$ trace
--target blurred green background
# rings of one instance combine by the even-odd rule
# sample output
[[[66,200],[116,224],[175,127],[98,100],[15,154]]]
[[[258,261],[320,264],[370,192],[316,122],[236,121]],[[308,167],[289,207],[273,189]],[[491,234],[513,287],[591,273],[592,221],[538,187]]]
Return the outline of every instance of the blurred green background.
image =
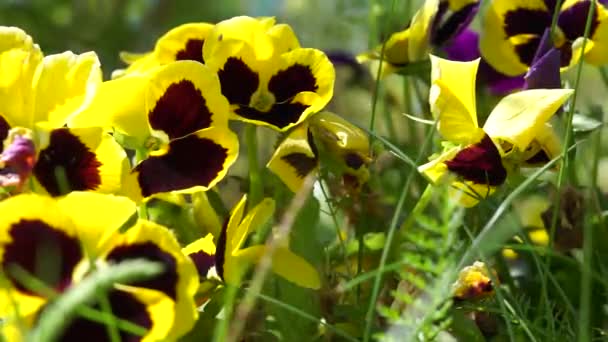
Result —
[[[0,0],[0,24],[19,27],[27,31],[41,47],[45,54],[55,53],[70,50],[79,53],[91,50],[97,51],[103,64],[105,76],[109,75],[112,70],[122,66],[118,56],[119,51],[143,52],[151,49],[156,39],[172,27],[187,22],[205,21],[214,23],[237,15],[276,16],[279,22],[287,22],[293,26],[304,46],[312,46],[323,49],[340,49],[356,52],[366,50],[368,41],[369,2],[365,0],[337,0],[333,1],[309,0],[172,0]]]

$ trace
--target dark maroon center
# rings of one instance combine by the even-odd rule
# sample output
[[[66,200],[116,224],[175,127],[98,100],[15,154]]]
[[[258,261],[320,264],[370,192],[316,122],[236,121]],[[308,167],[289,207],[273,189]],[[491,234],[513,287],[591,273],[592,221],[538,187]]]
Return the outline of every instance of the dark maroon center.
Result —
[[[470,146],[462,150],[451,160],[445,162],[449,170],[459,175],[465,180],[470,181],[476,184],[486,184],[492,186],[497,186],[503,184],[506,178],[507,173],[502,163],[500,154],[490,137],[486,134],[481,142]]]
[[[192,82],[187,80],[182,80],[177,83],[171,84],[158,101],[148,116],[150,124],[153,129],[164,131],[172,139],[180,138],[196,131],[211,126],[212,114],[206,104],[205,98],[202,95],[200,90],[196,88]]]
[[[176,56],[176,60],[191,60],[199,62],[204,63],[203,55],[202,51],[204,43],[204,39],[189,39],[183,49],[177,52]]]
[[[69,129],[65,128],[56,129],[51,132],[49,145],[39,153],[38,160],[34,168],[34,174],[42,186],[53,196],[58,196],[73,191],[96,190],[101,183],[100,173],[99,169],[102,165],[95,154],[75,135],[71,133]]]
[[[301,92],[308,91],[313,92],[318,89],[315,78],[309,66],[297,63],[283,70],[280,71],[273,75],[269,81],[268,88],[269,91],[274,94],[276,102],[281,103],[291,100],[296,95]]]
[[[133,286],[140,287],[162,291],[170,297],[175,300],[177,296],[177,289],[178,277],[175,258],[169,253],[163,250],[158,246],[151,242],[138,243],[118,246],[111,251],[107,257],[108,261],[110,261],[118,263],[125,260],[140,259],[144,259],[162,263],[164,267],[164,271],[160,275],[148,280],[132,283]]]
[[[239,58],[235,57],[230,57],[227,60],[222,69],[218,71],[218,75],[221,85],[222,94],[226,97],[231,104],[236,104],[245,106],[249,105],[252,96],[259,86],[259,78],[258,74]]]
[[[17,267],[39,280],[44,284],[58,292],[62,292],[71,284],[72,274],[76,265],[82,260],[83,255],[79,241],[74,237],[68,235],[64,232],[40,220],[34,219],[22,219],[10,227],[9,234],[11,241],[3,247],[2,268],[7,272],[7,276],[18,290],[31,294],[36,294],[32,290],[27,288],[14,270]]]
[[[135,170],[139,172],[138,181],[143,195],[147,197],[155,193],[186,189],[196,186],[207,186],[218,177],[223,168],[228,155],[227,149],[212,140],[205,138],[200,138],[193,134],[170,142],[168,152],[163,155],[150,157],[138,164]]]
[[[215,255],[208,254],[203,251],[198,251],[188,255],[196,266],[200,279],[206,279],[208,272],[215,264]]]
[[[145,304],[141,302],[131,294],[117,290],[114,290],[108,294],[108,298],[112,313],[116,318],[130,322],[144,329],[149,330],[152,326],[152,320]],[[77,317],[66,327],[58,341],[75,342],[87,341],[88,342],[103,342],[110,341],[111,337],[108,334],[108,327],[102,324],[88,320],[82,317]],[[120,336],[120,340],[124,342],[134,342],[141,341],[141,336],[131,334],[123,330],[119,330]],[[94,303],[93,308],[101,310],[99,303]]]
[[[317,165],[317,159],[309,156],[303,153],[295,152],[297,153],[292,153],[281,157],[285,162],[295,169],[297,175],[302,178],[308,175],[311,171],[315,169]]]

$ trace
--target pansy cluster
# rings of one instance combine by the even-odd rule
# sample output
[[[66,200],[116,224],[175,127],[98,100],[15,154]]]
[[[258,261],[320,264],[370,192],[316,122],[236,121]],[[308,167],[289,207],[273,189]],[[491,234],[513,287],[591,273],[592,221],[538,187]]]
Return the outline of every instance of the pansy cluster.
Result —
[[[173,28],[158,40],[153,51],[141,54],[123,53],[127,68],[112,72],[112,79],[103,80],[100,60],[93,51],[78,55],[71,52],[45,56],[27,33],[15,27],[0,27],[0,172],[1,189],[0,257],[4,282],[0,294],[2,329],[9,340],[24,340],[60,295],[74,289],[91,274],[127,260],[142,259],[162,264],[162,272],[151,279],[116,285],[88,306],[93,310],[109,309],[116,318],[146,332],[139,335],[128,329],[118,329],[122,340],[174,340],[191,330],[198,316],[199,294],[226,283],[237,286],[245,280],[248,267],[259,262],[268,250],[267,244],[251,245],[249,235],[267,225],[274,215],[274,202],[270,197],[253,203],[244,195],[221,226],[188,244],[178,240],[172,230],[150,220],[146,206],[156,198],[173,198],[194,203],[195,216],[217,224],[221,219],[206,199],[204,192],[215,187],[226,175],[239,156],[239,137],[230,125],[232,119],[286,133],[267,167],[295,193],[308,175],[320,169],[322,149],[334,163],[336,172],[358,192],[367,181],[370,158],[368,136],[335,113],[321,112],[332,98],[335,75],[332,63],[321,50],[302,47],[291,28],[270,18],[235,17],[216,24],[190,23]],[[272,250],[274,257],[271,267],[275,274],[303,287],[317,289],[322,283],[316,268],[283,243]],[[79,316],[64,323],[60,340],[111,339],[107,325],[88,316]],[[198,205],[201,197],[207,206]]]
[[[57,308],[57,303],[101,272],[111,272],[122,263],[145,260],[160,266],[160,271],[147,278],[112,283],[108,290],[84,301],[56,333],[60,341],[100,340],[174,341],[189,333],[212,300],[212,295],[250,285],[251,267],[267,268],[283,280],[310,291],[336,285],[321,266],[295,250],[276,219],[285,211],[284,197],[302,202],[298,195],[322,192],[329,179],[336,180],[341,193],[362,202],[376,194],[372,164],[379,149],[366,132],[330,108],[336,76],[333,63],[323,51],[302,46],[291,27],[272,18],[239,16],[216,23],[187,23],[167,31],[147,53],[121,53],[126,66],[104,81],[101,64],[95,52],[45,54],[27,33],[17,27],[0,27],[0,330],[9,341],[35,340],[42,321]],[[439,135],[437,152],[412,169],[429,188],[447,184],[450,197],[463,207],[474,207],[527,168],[542,167],[565,151],[550,120],[567,105],[574,91],[562,86],[561,74],[582,60],[598,65],[608,63],[608,10],[602,1],[524,1],[492,0],[481,11],[478,0],[426,0],[403,31],[396,32],[373,50],[358,55],[359,62],[381,62],[381,77],[396,73],[420,76],[429,118]],[[457,302],[490,298],[499,284],[497,275],[485,263],[477,262],[461,271],[450,293]],[[232,200],[236,202],[230,211],[223,206],[231,198],[222,194],[221,183],[230,173],[246,147],[250,179]],[[259,179],[256,128],[279,137],[265,161],[264,180],[273,179],[280,189],[271,195]],[[153,213],[156,203],[173,203],[190,216],[167,223]],[[478,112],[477,94],[483,89],[500,96],[489,113]],[[345,261],[349,258],[338,219],[330,209]],[[366,243],[364,233],[356,232],[359,273]],[[353,212],[361,213],[377,203],[358,203]],[[479,34],[470,27],[478,15],[483,27]],[[372,218],[345,214],[345,221]],[[183,233],[188,223],[201,229]],[[324,268],[334,265],[328,256]],[[416,217],[404,221],[407,228]],[[419,203],[429,203],[424,194]],[[420,215],[418,203],[412,212]],[[358,284],[357,303],[362,298]],[[334,203],[324,198],[331,210]],[[217,319],[231,310],[213,316]]]

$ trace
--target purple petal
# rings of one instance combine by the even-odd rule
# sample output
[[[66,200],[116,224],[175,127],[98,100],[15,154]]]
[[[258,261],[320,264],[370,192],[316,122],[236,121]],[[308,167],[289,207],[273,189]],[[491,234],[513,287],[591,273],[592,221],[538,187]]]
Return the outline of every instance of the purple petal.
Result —
[[[440,3],[439,10],[433,23],[431,41],[434,46],[443,46],[467,28],[475,16],[479,7],[479,3],[471,3],[466,5],[454,12],[449,13],[447,9],[448,5],[447,1]]]
[[[448,59],[456,61],[471,61],[479,58],[480,54],[478,45],[479,37],[477,33],[469,29],[465,29],[448,43],[443,48],[448,58]]]

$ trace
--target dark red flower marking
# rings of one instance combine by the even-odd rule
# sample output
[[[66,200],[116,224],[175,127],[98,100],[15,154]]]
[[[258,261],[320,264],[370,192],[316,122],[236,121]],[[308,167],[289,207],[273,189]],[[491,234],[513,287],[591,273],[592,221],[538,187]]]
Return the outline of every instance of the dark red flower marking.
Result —
[[[205,98],[202,95],[200,90],[196,88],[192,82],[187,80],[183,80],[170,85],[158,101],[148,116],[150,124],[153,129],[165,131],[170,139],[180,138],[196,131],[211,126],[212,114],[206,104]]]
[[[234,57],[227,58],[227,60],[222,69],[218,71],[218,75],[221,85],[222,94],[227,98],[230,104],[249,105],[252,96],[259,86],[259,75],[248,67],[240,58]]]
[[[186,43],[185,48],[177,52],[176,56],[176,60],[191,60],[199,62],[204,63],[203,55],[202,51],[204,43],[204,39],[189,39]]]
[[[145,304],[141,302],[131,294],[117,290],[113,290],[108,295],[108,299],[112,313],[116,318],[133,323],[138,326],[148,330],[152,327],[152,320]],[[92,342],[103,342],[110,341],[111,337],[108,334],[108,329],[106,325],[88,320],[82,317],[77,317],[71,322],[66,327],[58,341],[75,342],[83,341]],[[131,334],[123,330],[119,330],[120,340],[126,342],[134,342],[141,341],[141,336]],[[94,303],[93,308],[101,310],[99,303]]]
[[[506,178],[507,174],[506,170],[503,165],[500,154],[498,150],[488,135],[485,135],[481,142],[470,146],[462,150],[451,160],[445,162],[449,170],[459,175],[465,180],[470,181],[476,184],[487,184],[491,186],[497,186],[503,184]]]
[[[268,112],[264,112],[248,107],[239,107],[235,112],[241,117],[249,119],[268,123],[279,128],[283,128],[298,121],[303,113],[309,106],[296,102],[292,103],[275,103]]]
[[[318,161],[316,157],[311,157],[303,153],[296,152],[280,157],[284,161],[296,170],[296,174],[300,177],[305,177],[317,167]]]
[[[524,162],[527,164],[534,165],[540,165],[548,163],[551,160],[548,155],[544,150],[540,150],[540,151]]]
[[[278,72],[270,78],[268,86],[269,91],[274,94],[277,103],[282,103],[288,101],[300,92],[308,91],[313,92],[318,89],[315,78],[309,66],[297,63],[283,70]]]
[[[73,191],[96,190],[101,183],[101,178],[99,169],[102,165],[95,154],[75,135],[71,133],[69,129],[65,128],[56,129],[51,132],[49,145],[39,153],[38,160],[34,168],[34,174],[42,186],[53,196],[58,196]],[[65,175],[65,183],[59,178]]]
[[[21,282],[22,278],[16,277],[12,271],[14,267],[18,267],[44,283],[44,284],[58,292],[64,291],[72,282],[72,276],[75,266],[82,260],[83,256],[80,244],[77,238],[68,235],[64,232],[40,220],[34,219],[22,219],[9,228],[9,234],[11,241],[3,247],[2,268],[16,288],[25,293],[36,294],[29,289]]]
[[[145,259],[150,261],[163,263],[164,271],[159,275],[151,279],[132,283],[129,285],[145,288],[158,290],[175,300],[177,296],[177,288],[178,278],[176,262],[175,258],[169,253],[163,250],[157,245],[152,242],[146,242],[117,246],[107,255],[107,260],[118,263],[122,261],[136,259]]]
[[[149,157],[136,166],[135,170],[139,172],[138,181],[143,195],[147,197],[155,193],[186,189],[195,186],[208,186],[218,175],[222,171],[224,163],[228,155],[227,149],[212,140],[198,137],[193,134],[170,142],[168,152],[163,155]]]
[[[215,265],[215,259],[216,259],[215,255],[209,254],[203,251],[198,251],[188,255],[196,266],[200,279],[206,278],[209,270]]]

